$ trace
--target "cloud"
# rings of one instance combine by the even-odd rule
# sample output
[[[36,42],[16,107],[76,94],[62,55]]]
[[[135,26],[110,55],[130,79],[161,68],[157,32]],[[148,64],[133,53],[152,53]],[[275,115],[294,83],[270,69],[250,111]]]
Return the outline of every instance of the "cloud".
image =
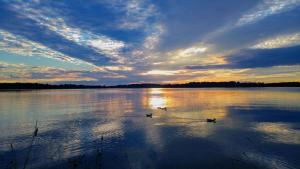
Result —
[[[146,20],[149,18],[153,17],[157,12],[157,11],[154,5],[148,3],[147,4],[145,0],[130,0],[126,5],[126,16],[122,23],[121,21],[120,27],[122,28],[129,29],[137,29],[145,26]]]
[[[124,13],[124,15],[121,15],[118,20],[117,26],[122,29],[130,29],[128,30],[136,29],[140,29],[145,27],[149,24],[147,21],[148,19],[157,17],[158,13],[158,12],[155,6],[148,0],[128,0],[124,1],[116,0],[105,0],[100,3],[102,3],[109,6],[111,9]]]
[[[163,12],[160,18],[161,22],[164,24],[166,31],[162,37],[159,47],[160,50],[165,52],[166,51],[173,50],[179,48],[185,48],[194,44],[198,42],[199,43],[210,33],[223,27],[224,25],[231,24],[239,18],[245,11],[250,9],[256,6],[259,1],[255,0],[231,0],[221,1],[201,0],[202,1],[196,0],[176,1],[170,0],[166,0],[162,1],[157,1],[156,4],[158,9]]]
[[[300,46],[292,46],[294,47],[276,48],[272,49],[274,48],[268,49],[270,48],[260,49],[243,49],[233,53],[231,55],[225,56],[223,58],[225,62],[222,64],[217,64],[197,65],[193,65],[185,66],[186,69],[234,69],[255,68],[270,67],[277,66],[296,65],[300,65],[300,58],[299,54],[300,50]]]
[[[34,66],[34,67],[22,64],[11,64],[3,62],[0,62],[0,68],[1,72],[0,76],[1,78],[0,83],[13,82],[34,82],[42,83],[66,81],[96,81],[97,79],[82,75],[85,73],[81,71],[69,71],[67,70],[50,67],[40,66]],[[4,67],[6,68],[1,69],[2,65],[6,66]]]
[[[151,75],[166,76],[171,76],[182,73],[184,71],[180,70],[173,70],[175,71],[171,70],[151,70],[144,73],[142,73],[140,74],[144,76]]]
[[[294,34],[282,35],[281,35],[267,39],[265,39],[252,46],[251,48],[258,49],[268,49],[277,48],[288,47],[293,46],[300,45],[300,33],[292,33]]]
[[[164,29],[162,25],[158,24],[156,25],[150,30],[148,30],[148,34],[145,38],[143,45],[143,47],[147,50],[151,50],[155,49],[158,44],[160,41],[160,39],[163,33],[164,33]]]
[[[0,26],[7,31],[27,38],[42,44],[52,49],[73,57],[81,59],[99,66],[104,65],[111,65],[128,63],[132,62],[131,51],[140,48],[143,50],[151,50],[155,48],[163,31],[162,25],[156,22],[156,18],[159,14],[155,7],[150,1],[144,0],[137,0],[121,1],[117,0],[109,1],[92,1],[79,5],[75,5],[77,1],[73,3],[66,1],[50,1],[28,2],[13,0],[9,0],[2,3],[3,12],[6,13],[6,18],[0,18],[4,22]],[[127,28],[120,26],[125,24],[125,22],[134,24],[138,23],[138,26]],[[5,22],[8,18],[15,23]],[[16,24],[21,25],[19,27],[13,26]]]
[[[9,82],[32,82],[36,83],[36,82],[40,83],[59,82],[87,82],[97,84],[99,84],[99,81],[110,79],[116,79],[125,78],[128,77],[121,72],[127,72],[133,69],[129,67],[95,67],[95,69],[89,71],[81,70],[67,70],[62,68],[58,68],[45,66],[34,66],[23,64],[13,64],[5,62],[0,62],[0,68],[1,72],[0,76],[1,78],[0,83]]]
[[[132,71],[135,69],[133,67],[125,66],[106,66],[104,67],[103,68],[110,71]]]
[[[93,50],[83,46],[77,44],[64,38],[56,33],[28,18],[25,18],[13,11],[8,10],[7,5],[3,5],[1,1],[0,9],[4,15],[0,15],[0,29],[15,35],[15,36],[19,36],[26,39],[31,41],[42,45],[50,49],[71,57],[93,63],[94,64],[99,65],[108,64],[109,59],[103,55],[101,55]]]
[[[168,79],[164,79],[168,82],[177,83],[181,83],[193,81],[245,81],[272,82],[276,82],[281,81],[279,82],[290,81],[300,81],[300,65],[295,65],[293,66],[275,66],[271,67],[253,68],[234,69],[222,68],[199,69],[195,70],[196,69],[190,70],[186,70],[186,73],[182,74],[182,76],[172,76]]]
[[[193,46],[186,48],[173,51],[167,53],[167,55],[171,55],[183,58],[194,56],[198,56],[202,54],[207,51],[207,47],[200,45],[198,46]]]
[[[226,57],[228,62],[231,63],[227,66],[230,68],[248,68],[269,67],[275,66],[290,65],[299,65],[300,63],[300,46],[295,46],[293,47],[280,48],[272,49],[250,49],[242,50],[234,54],[227,57]]]
[[[40,56],[59,60],[64,62],[68,62],[76,64],[85,64],[93,66],[91,65],[93,64],[88,63],[72,57],[63,54],[59,52],[53,50],[41,44],[26,39],[20,36],[12,34],[4,30],[0,30],[0,51],[3,51],[20,55],[27,56]]]
[[[107,36],[94,34],[94,33],[74,27],[68,25],[63,18],[56,14],[58,12],[48,7],[40,8],[39,4],[22,2],[18,3],[19,2],[15,2],[10,5],[13,10],[23,17],[31,19],[38,23],[41,26],[47,27],[50,30],[60,35],[66,39],[75,43],[79,45],[87,47],[92,49],[96,52],[104,55],[110,57],[118,62],[123,62],[122,58],[120,55],[120,51],[125,47],[125,43],[121,41],[113,39]]]
[[[0,4],[0,53],[1,61],[6,61],[10,63],[27,65],[25,73],[21,74],[21,68],[2,64],[0,68],[2,70],[8,67],[12,71],[0,74],[7,79],[28,79],[35,80],[48,78],[57,81],[65,76],[67,80],[85,79],[87,84],[96,84],[100,83],[113,84],[136,82],[155,82],[189,80],[214,80],[231,78],[242,79],[242,75],[252,75],[241,73],[249,69],[253,70],[271,69],[264,76],[251,72],[261,79],[285,77],[291,78],[295,73],[287,77],[288,72],[277,72],[280,68],[275,71],[274,67],[282,66],[299,65],[299,52],[300,38],[299,31],[300,25],[299,18],[300,14],[299,5],[299,0],[229,0],[225,1],[197,0],[174,1],[170,0],[157,1],[147,0],[95,0],[87,1],[75,0],[71,1],[65,0],[58,1],[44,0],[21,1],[17,0],[2,0]],[[40,67],[44,65],[58,70],[49,69],[39,72],[33,66]],[[276,76],[272,76],[272,70]]]
[[[233,19],[228,21],[217,29],[210,32],[202,39],[203,43],[213,44],[216,51],[219,52],[224,52],[243,49],[262,41],[271,39],[277,36],[282,36],[291,34],[299,31],[300,25],[298,19],[300,15],[299,8],[297,8],[300,4],[300,0],[263,0],[259,1],[250,8],[244,11],[243,11],[242,15],[237,16],[237,20]]]
[[[262,20],[255,22],[255,24],[248,24],[241,26],[235,26],[228,29],[224,31],[207,38],[204,43],[213,44],[215,52],[219,52],[223,53],[225,52],[243,49],[251,47],[256,44],[263,41],[277,37],[284,36],[292,34],[299,32],[300,24],[298,21],[300,16],[300,12],[297,8],[280,14],[272,15],[272,17],[267,17]]]
[[[284,12],[291,10],[300,6],[300,0],[263,0],[263,2],[258,5],[254,8],[248,12],[239,19],[237,23],[237,26],[241,26],[241,25],[253,23],[263,19],[272,15],[278,14]]]

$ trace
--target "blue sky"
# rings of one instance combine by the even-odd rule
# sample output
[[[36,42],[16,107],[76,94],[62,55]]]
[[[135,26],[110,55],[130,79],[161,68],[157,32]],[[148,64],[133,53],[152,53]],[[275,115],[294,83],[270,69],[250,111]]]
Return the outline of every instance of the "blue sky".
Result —
[[[281,81],[300,81],[300,0],[156,0],[33,0],[0,0],[0,82],[72,83],[81,84],[120,84],[149,82],[160,83],[180,83],[192,81],[227,81],[231,80],[242,81],[276,82]]]

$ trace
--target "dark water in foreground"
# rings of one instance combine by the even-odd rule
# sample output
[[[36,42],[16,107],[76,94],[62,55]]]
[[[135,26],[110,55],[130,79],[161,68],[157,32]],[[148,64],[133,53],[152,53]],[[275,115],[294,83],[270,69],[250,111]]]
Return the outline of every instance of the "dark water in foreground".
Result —
[[[16,158],[20,169],[22,167],[28,150],[36,119],[38,121],[39,133],[33,144],[28,168],[95,168],[96,162],[103,169],[194,169],[231,169],[238,168],[243,169],[268,168],[273,169],[300,168],[300,88],[257,88],[255,89],[115,89],[93,90],[51,90],[8,92],[0,92],[0,168],[8,168],[9,162]],[[207,118],[217,118],[217,123],[207,123],[203,121]],[[97,156],[96,149],[102,149],[102,156]],[[153,118],[146,118],[145,113],[153,113]],[[168,111],[158,110],[157,107],[167,107]],[[14,146],[15,152],[10,151],[10,142]],[[104,139],[101,145],[101,135]]]

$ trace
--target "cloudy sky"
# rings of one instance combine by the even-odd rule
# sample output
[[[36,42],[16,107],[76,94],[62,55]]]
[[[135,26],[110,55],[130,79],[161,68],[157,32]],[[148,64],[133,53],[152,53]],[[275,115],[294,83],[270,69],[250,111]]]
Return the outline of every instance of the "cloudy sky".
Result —
[[[158,83],[181,83],[191,81],[254,81],[267,82],[290,81],[300,81],[300,0],[154,0],[25,0],[0,0],[0,82],[72,83],[81,84],[119,84],[153,82]]]

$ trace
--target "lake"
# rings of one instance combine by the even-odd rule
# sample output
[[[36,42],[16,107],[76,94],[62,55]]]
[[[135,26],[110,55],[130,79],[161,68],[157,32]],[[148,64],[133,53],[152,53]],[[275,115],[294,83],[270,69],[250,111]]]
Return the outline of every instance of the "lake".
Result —
[[[27,168],[64,168],[143,169],[232,169],[236,168],[245,169],[265,168],[276,169],[289,169],[300,168],[300,88],[248,88],[226,89],[221,88],[209,89],[103,89],[61,90],[5,91],[0,92],[0,168],[14,168],[11,166],[16,164],[22,169],[27,156],[28,160]],[[38,133],[31,143],[36,121],[38,128]],[[209,118],[217,118],[216,123],[209,123],[205,121]],[[167,111],[156,108],[158,107],[167,107]],[[146,117],[147,113],[152,113],[152,118]]]

